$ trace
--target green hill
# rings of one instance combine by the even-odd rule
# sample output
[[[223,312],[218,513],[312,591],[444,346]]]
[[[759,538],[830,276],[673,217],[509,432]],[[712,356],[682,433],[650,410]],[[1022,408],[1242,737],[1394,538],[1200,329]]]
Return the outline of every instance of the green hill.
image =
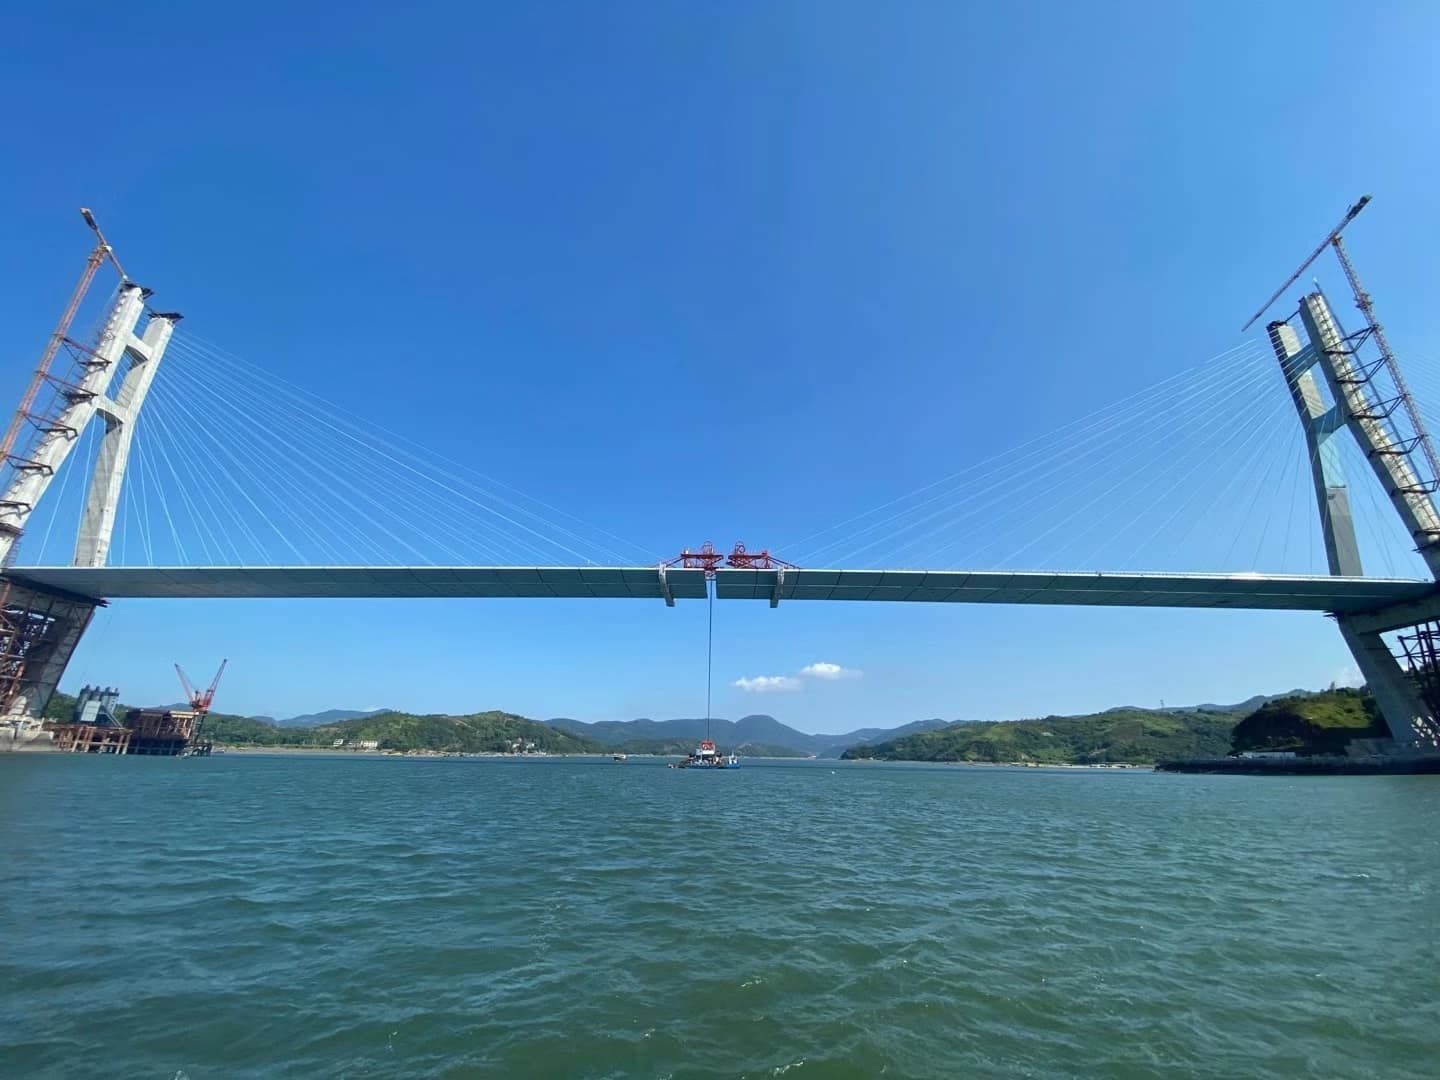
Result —
[[[696,748],[697,740],[693,738],[642,738],[626,740],[617,744],[609,744],[606,748],[631,754],[669,756],[685,756]],[[809,754],[805,751],[783,746],[760,743],[743,743],[730,746],[720,745],[722,753],[734,752],[743,756],[787,758],[809,758]]]
[[[1337,688],[1320,694],[1276,699],[1265,703],[1237,724],[1232,735],[1233,751],[1293,751],[1303,754],[1344,754],[1347,743],[1356,738],[1386,738],[1390,735],[1369,694],[1357,689]]]
[[[910,760],[946,762],[1032,762],[1053,764],[1150,763],[1163,758],[1222,755],[1230,749],[1230,733],[1238,718],[1237,713],[1194,710],[1154,710],[1126,707],[1088,715],[1003,722],[966,722],[881,743],[850,748],[843,756],[848,759]]]
[[[509,752],[517,742],[527,749],[549,753],[600,753],[606,749],[599,743],[563,732],[528,718],[499,711],[489,711],[465,715],[417,715],[387,710],[382,713],[309,729],[310,745],[330,746],[337,739],[352,741],[377,741],[381,750],[432,750],[473,753]]]
[[[852,747],[845,758],[953,762],[1031,762],[1057,764],[1152,763],[1158,760],[1217,756],[1248,751],[1292,751],[1304,754],[1344,754],[1346,745],[1354,738],[1385,738],[1389,734],[1368,693],[1360,689],[1335,688],[1319,693],[1300,691],[1278,698],[1257,698],[1232,707],[1153,710],[1125,707],[1087,715],[1006,722],[966,722],[873,745]]]
[[[418,715],[389,710],[312,728],[287,728],[257,718],[214,712],[207,716],[203,736],[221,745],[273,747],[332,747],[338,739],[351,743],[374,740],[382,750],[421,750],[474,753],[508,753],[517,742],[535,751],[550,753],[601,753],[607,749],[600,744],[518,715],[495,711],[456,716],[442,715]],[[74,712],[74,696],[58,692],[54,694],[46,710],[47,718],[68,721]],[[121,721],[130,707],[118,706],[116,712]]]
[[[1256,698],[1236,706],[1159,710],[1123,707],[1092,714],[1003,722],[962,722],[847,749],[844,758],[952,762],[1033,762],[1045,764],[1149,763],[1163,759],[1221,756],[1231,752],[1285,750],[1308,754],[1343,753],[1350,739],[1387,737],[1388,733],[1369,695],[1362,690],[1340,688],[1318,693],[1295,692],[1280,698]],[[390,710],[311,728],[281,727],[267,719],[212,712],[206,720],[205,736],[222,745],[270,747],[332,747],[338,742],[376,741],[380,749],[503,754],[516,746],[546,753],[607,753],[616,749],[639,754],[682,755],[693,749],[694,739],[669,732],[615,742],[582,734],[591,724],[565,728],[497,710],[464,715],[420,715]],[[734,749],[748,756],[806,757],[806,750],[765,742],[741,742]],[[73,713],[74,697],[57,691],[45,711],[48,718],[67,721]],[[122,722],[128,706],[116,708]]]
[[[280,746],[287,745],[303,745],[302,739],[309,733],[284,729],[256,718],[213,712],[206,717],[203,737],[215,742],[230,745]]]

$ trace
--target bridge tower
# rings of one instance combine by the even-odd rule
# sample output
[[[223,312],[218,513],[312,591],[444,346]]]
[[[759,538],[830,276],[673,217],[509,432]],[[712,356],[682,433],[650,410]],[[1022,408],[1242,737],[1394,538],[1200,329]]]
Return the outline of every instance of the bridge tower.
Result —
[[[1338,230],[1329,240],[1341,255],[1367,323],[1358,333],[1345,333],[1322,291],[1305,294],[1292,317],[1268,324],[1270,341],[1289,388],[1304,431],[1330,574],[1338,576],[1362,577],[1363,568],[1349,502],[1346,479],[1335,440],[1346,432],[1355,440],[1433,577],[1440,582],[1440,513],[1433,498],[1440,480],[1429,465],[1435,456],[1371,308],[1339,244]],[[1339,628],[1400,752],[1433,753],[1440,749],[1440,722],[1381,634],[1440,616],[1440,600],[1433,597],[1422,602],[1369,613],[1335,616]],[[1401,432],[1395,420],[1400,409],[1414,419],[1409,432]],[[1385,371],[1395,387],[1387,392],[1375,380]],[[1362,356],[1366,344],[1378,345],[1379,356]],[[1297,319],[1305,333],[1304,343],[1293,324]]]
[[[134,429],[147,394],[180,315],[147,311],[148,290],[128,279],[89,213],[84,212],[98,242],[0,447],[0,566],[9,567],[33,511],[92,420],[104,425],[72,560],[76,566],[103,566],[107,560]],[[24,585],[0,573],[0,738],[19,743],[35,727],[96,607],[93,600]],[[70,326],[99,265],[108,258],[121,273],[121,281],[92,344],[70,338]],[[74,358],[69,374],[57,376],[52,365],[62,350]]]

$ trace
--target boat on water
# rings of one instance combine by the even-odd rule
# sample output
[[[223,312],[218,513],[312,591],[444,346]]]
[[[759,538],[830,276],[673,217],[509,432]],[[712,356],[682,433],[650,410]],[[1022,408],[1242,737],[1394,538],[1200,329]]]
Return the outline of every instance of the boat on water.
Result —
[[[628,755],[623,752],[616,752],[613,756],[613,760],[616,762],[624,762],[628,760]]]
[[[671,763],[670,768],[733,769],[740,768],[738,756],[732,753],[727,756],[720,754],[713,740],[706,738],[701,741],[695,751],[691,752],[685,759],[677,763]]]
[[[733,752],[727,756],[720,754],[714,741],[710,738],[711,716],[711,686],[713,647],[713,613],[714,593],[708,585],[713,576],[713,564],[706,566],[706,585],[710,614],[707,636],[706,702],[704,736],[696,748],[681,761],[668,763],[668,768],[736,769],[740,767],[737,755]],[[737,545],[737,551],[743,552],[743,545]],[[713,553],[707,542],[706,549]]]

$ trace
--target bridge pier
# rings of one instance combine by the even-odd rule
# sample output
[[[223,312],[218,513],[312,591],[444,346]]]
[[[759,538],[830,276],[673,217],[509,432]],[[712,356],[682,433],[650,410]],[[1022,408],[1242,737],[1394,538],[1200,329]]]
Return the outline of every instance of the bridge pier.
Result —
[[[1341,633],[1398,749],[1409,752],[1440,753],[1440,724],[1420,695],[1414,679],[1402,669],[1393,651],[1378,631],[1359,629],[1353,617],[1341,616],[1336,619]]]
[[[6,577],[0,578],[0,751],[49,748],[49,733],[42,729],[44,712],[98,604],[92,599],[31,586]]]
[[[105,425],[82,517],[73,561],[76,566],[105,566],[135,424],[180,315],[147,311],[148,290],[123,277],[93,348],[66,337],[76,307],[107,248],[102,239],[69,310],[64,315],[29,392],[13,423],[3,457],[4,487],[0,494],[0,568],[0,646],[0,750],[44,747],[51,741],[42,726],[44,712],[74,651],[100,601],[16,579],[10,572],[18,543],[33,512],[90,423],[99,417]],[[72,370],[62,379],[51,370],[50,362],[63,345],[75,359]],[[15,442],[22,431],[29,438]]]
[[[1360,349],[1376,330],[1371,324],[1356,334],[1345,334],[1321,292],[1303,296],[1297,314],[1309,340],[1304,346],[1290,322],[1274,322],[1268,327],[1272,346],[1294,400],[1305,435],[1330,575],[1359,577],[1363,572],[1343,471],[1334,438],[1346,430],[1357,443],[1433,577],[1440,578],[1440,512],[1432,501],[1437,478],[1426,481],[1411,453],[1426,439],[1423,432],[1408,438],[1397,430],[1391,416],[1404,396],[1388,398],[1372,383],[1380,364],[1360,359]],[[1403,669],[1382,633],[1411,626],[1436,616],[1437,601],[1433,598],[1361,615],[1336,614],[1337,625],[1400,753],[1440,753],[1440,724],[1433,708],[1420,693],[1414,677]]]

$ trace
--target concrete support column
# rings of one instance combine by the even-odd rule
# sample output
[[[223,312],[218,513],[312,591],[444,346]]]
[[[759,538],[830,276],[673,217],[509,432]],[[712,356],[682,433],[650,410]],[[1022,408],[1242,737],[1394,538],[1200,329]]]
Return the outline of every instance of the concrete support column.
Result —
[[[19,749],[41,738],[40,720],[94,612],[98,602],[69,594],[47,592],[0,576],[0,732],[7,733],[11,744],[0,749]]]
[[[97,455],[72,561],[75,566],[105,566],[118,512],[130,448],[139,414],[174,330],[176,315],[154,315],[150,320],[144,336],[127,351],[130,366],[113,398],[97,402],[96,409],[106,425]]]
[[[1342,467],[1333,439],[1340,431],[1348,431],[1362,451],[1433,576],[1440,576],[1440,514],[1388,417],[1394,403],[1381,403],[1369,381],[1369,369],[1357,360],[1355,341],[1346,337],[1321,292],[1304,296],[1298,312],[1310,342],[1304,347],[1289,323],[1271,323],[1270,339],[1297,408],[1305,434],[1331,575],[1361,576],[1362,570]],[[1362,616],[1337,616],[1337,625],[1396,744],[1409,752],[1440,753],[1439,725],[1381,634],[1385,621],[1380,612]],[[1322,374],[1331,402],[1324,401],[1316,371]]]
[[[1387,407],[1379,401],[1323,295],[1316,293],[1304,297],[1300,310],[1317,361],[1325,375],[1343,419],[1368,460],[1378,480],[1407,529],[1433,577],[1440,577],[1440,515],[1424,482],[1413,467],[1407,448],[1400,440],[1388,418]]]
[[[1361,630],[1349,618],[1342,616],[1336,619],[1340,630],[1381,713],[1396,743],[1404,747],[1432,753],[1439,749],[1435,735],[1440,731],[1435,718],[1423,703],[1412,680],[1404,671],[1389,647],[1378,632]]]
[[[1340,576],[1363,576],[1363,571],[1343,466],[1335,436],[1344,430],[1344,419],[1339,407],[1325,402],[1315,375],[1316,353],[1314,347],[1302,347],[1297,334],[1286,322],[1275,322],[1268,327],[1271,344],[1290,390],[1304,432],[1330,574]]]
[[[67,602],[57,605],[53,612],[54,622],[27,663],[20,696],[16,699],[30,716],[42,716],[84,632],[88,627],[94,615],[94,605]]]

